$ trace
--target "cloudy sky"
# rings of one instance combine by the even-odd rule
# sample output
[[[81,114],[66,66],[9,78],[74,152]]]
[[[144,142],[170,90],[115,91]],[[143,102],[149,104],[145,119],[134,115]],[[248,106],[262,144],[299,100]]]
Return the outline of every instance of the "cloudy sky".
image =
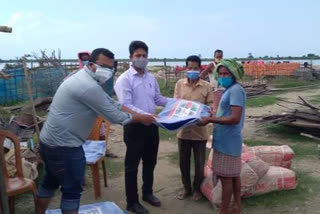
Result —
[[[249,52],[256,56],[290,56],[300,56],[309,53],[320,54],[320,1],[314,0],[270,0],[266,1],[248,0],[196,0],[158,0],[134,0],[93,0],[89,1],[73,0],[58,0],[52,1],[34,0],[2,0],[0,10],[0,25],[8,25],[13,27],[13,34],[0,33],[0,59],[11,59],[27,53],[37,52],[41,49],[46,51],[61,49],[63,58],[75,58],[77,52],[86,50],[90,51],[98,47],[104,47],[110,49],[116,54],[116,58],[128,58],[128,46],[131,40],[144,40],[150,48],[149,57],[179,57],[183,58],[191,54],[200,54],[204,57],[212,57],[213,51],[218,48],[224,50],[226,57],[247,57]]]

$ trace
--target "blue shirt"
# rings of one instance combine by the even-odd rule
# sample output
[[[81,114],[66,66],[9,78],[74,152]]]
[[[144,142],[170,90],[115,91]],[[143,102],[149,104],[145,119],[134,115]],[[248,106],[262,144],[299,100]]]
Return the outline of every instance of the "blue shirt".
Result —
[[[235,125],[228,125],[216,124],[214,125],[213,142],[213,148],[217,151],[224,154],[232,156],[241,156],[242,145],[243,141],[242,136],[242,130],[244,125],[245,117],[246,94],[243,88],[240,84],[236,83],[232,85],[232,86],[225,90],[221,98],[216,116],[219,118],[226,117],[231,115],[231,106],[238,106],[242,107],[242,112],[241,119],[239,123]]]

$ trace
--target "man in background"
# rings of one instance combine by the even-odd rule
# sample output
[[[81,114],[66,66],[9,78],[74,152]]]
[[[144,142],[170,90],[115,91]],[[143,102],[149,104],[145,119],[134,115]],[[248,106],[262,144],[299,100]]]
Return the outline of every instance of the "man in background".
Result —
[[[193,125],[180,130],[177,135],[178,139],[179,157],[181,176],[183,186],[183,190],[177,194],[177,199],[184,200],[192,193],[192,199],[196,201],[200,200],[202,196],[200,189],[201,184],[204,178],[204,169],[205,159],[206,143],[208,139],[208,131],[206,126]],[[213,92],[210,83],[199,78],[201,67],[201,59],[197,56],[189,56],[186,61],[187,71],[187,78],[179,80],[176,84],[175,88],[174,97],[180,99],[184,99],[198,102],[207,105],[212,106],[213,102]],[[193,185],[191,185],[190,164],[192,150],[194,155],[195,169]]]
[[[215,89],[216,89],[218,85],[218,83],[213,76],[213,71],[217,65],[219,63],[220,63],[223,58],[223,51],[218,49],[214,52],[214,58],[213,62],[210,63],[205,70],[203,70],[200,74],[200,78],[203,79],[209,79],[209,81],[214,90]]]

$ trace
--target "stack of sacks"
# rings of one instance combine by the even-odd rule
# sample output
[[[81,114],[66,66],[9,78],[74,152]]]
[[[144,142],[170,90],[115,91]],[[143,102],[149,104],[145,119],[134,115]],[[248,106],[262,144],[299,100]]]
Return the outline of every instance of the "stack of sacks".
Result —
[[[257,147],[244,147],[242,155],[241,184],[241,193],[242,197],[248,197],[263,194],[277,190],[290,189],[295,189],[297,185],[297,179],[295,174],[292,170],[281,167],[277,165],[291,166],[291,160],[295,155],[289,146],[281,146],[277,147],[273,146],[271,148],[268,146],[259,146]],[[221,204],[221,191],[222,189],[220,181],[216,186],[213,185],[212,178],[212,163],[213,151],[211,151],[208,160],[207,164],[205,167],[205,179],[201,187],[201,191],[207,199],[215,205]],[[267,161],[262,160],[263,157]],[[271,165],[276,163],[276,166]],[[280,150],[282,155],[280,157]],[[273,153],[269,152],[273,150]]]
[[[283,145],[281,146],[258,146],[252,147],[244,146],[243,149],[243,153],[253,153],[271,166],[279,166],[284,168],[291,169],[291,162],[295,155],[294,151],[287,145]]]
[[[247,192],[251,191],[253,186],[268,172],[270,166],[252,153],[249,153],[242,156],[242,163],[241,178],[241,182],[242,192]],[[207,164],[205,167],[205,179],[201,187],[202,192],[206,197],[209,201],[218,206],[221,202],[221,196],[222,188],[220,180],[215,187],[212,180],[212,161],[213,153],[211,150]]]

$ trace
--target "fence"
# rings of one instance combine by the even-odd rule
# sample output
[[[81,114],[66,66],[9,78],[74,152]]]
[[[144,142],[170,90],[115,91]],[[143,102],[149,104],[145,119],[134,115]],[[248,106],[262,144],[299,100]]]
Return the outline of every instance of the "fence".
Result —
[[[43,68],[31,69],[31,81],[33,94],[33,98],[53,96],[58,87],[67,73],[63,67],[45,67]],[[25,77],[23,68],[17,68],[13,69],[5,70],[5,73],[9,74],[12,77],[8,80],[0,79],[0,104],[8,104],[18,102],[22,102],[28,100],[29,98],[27,91],[27,87],[25,81]]]
[[[283,81],[291,81],[295,78],[302,75],[297,75],[297,71],[298,72],[311,75],[311,72],[308,72],[313,68],[302,66],[298,63],[291,63],[269,64],[265,64],[263,65],[255,63],[253,64],[244,64],[245,76],[241,81],[244,84],[248,85],[259,83],[265,83],[269,78],[276,79],[280,79]],[[186,77],[186,66],[176,66],[174,67],[166,67],[161,73],[158,77],[164,79],[166,83],[166,86],[172,82],[175,82],[182,78]],[[207,66],[203,66],[202,65],[203,69]]]
[[[256,79],[259,79],[266,76],[292,76],[294,71],[300,68],[300,63],[284,63],[282,64],[244,64],[245,75],[253,77]]]
[[[67,76],[70,70],[70,66],[63,65],[58,67],[46,67],[36,68],[30,69],[31,82],[33,95],[34,99],[42,97],[51,97],[53,96],[65,77]],[[13,104],[19,102],[23,102],[29,99],[25,77],[23,68],[17,68],[13,69],[4,70],[5,73],[11,76],[8,80],[4,79],[0,79],[0,105]],[[112,78],[103,85],[104,90],[111,96],[113,95],[113,83],[114,79]],[[79,68],[75,66],[77,65],[72,65],[72,69],[75,70]]]

